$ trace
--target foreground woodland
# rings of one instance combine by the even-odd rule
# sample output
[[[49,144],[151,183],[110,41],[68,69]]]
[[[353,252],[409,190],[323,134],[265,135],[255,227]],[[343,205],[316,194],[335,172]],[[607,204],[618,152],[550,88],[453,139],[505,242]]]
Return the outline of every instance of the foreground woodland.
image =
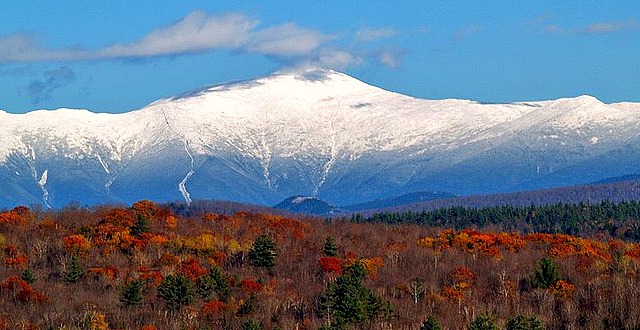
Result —
[[[402,223],[390,224],[288,217],[242,212],[229,215],[207,213],[199,216],[181,217],[148,201],[140,201],[129,207],[100,206],[92,208],[70,207],[57,211],[32,210],[22,206],[0,213],[0,329],[423,329],[640,329],[640,244],[613,238],[605,232],[583,237],[557,233],[518,233],[486,228],[448,228]]]

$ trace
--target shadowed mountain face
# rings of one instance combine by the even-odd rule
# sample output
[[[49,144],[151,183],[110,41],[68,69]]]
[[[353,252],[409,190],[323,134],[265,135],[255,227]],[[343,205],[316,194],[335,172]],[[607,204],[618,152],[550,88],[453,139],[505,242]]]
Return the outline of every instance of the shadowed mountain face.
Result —
[[[55,207],[75,201],[85,204],[151,199],[156,201],[213,199],[273,205],[292,195],[315,196],[333,205],[351,205],[421,191],[445,191],[460,195],[515,191],[596,182],[603,179],[636,174],[640,158],[640,104],[629,103],[605,104],[590,96],[550,101],[507,104],[483,104],[462,100],[421,100],[373,87],[341,73],[327,70],[309,70],[304,72],[276,74],[256,80],[220,85],[156,102],[142,109],[122,114],[98,114],[83,110],[36,111],[21,115],[0,112],[0,207],[37,203]]]

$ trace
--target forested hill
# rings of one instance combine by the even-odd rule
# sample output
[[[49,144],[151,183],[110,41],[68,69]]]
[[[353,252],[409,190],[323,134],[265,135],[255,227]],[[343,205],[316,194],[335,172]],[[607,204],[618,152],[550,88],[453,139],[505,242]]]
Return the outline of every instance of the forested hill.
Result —
[[[605,233],[613,237],[622,238],[636,241],[640,240],[640,201],[624,201],[616,203],[609,201],[604,201],[599,203],[588,204],[584,203],[572,204],[560,203],[552,205],[532,206],[500,206],[476,208],[456,206],[434,210],[390,212],[381,212],[366,216],[359,214],[352,215],[349,220],[356,223],[367,222],[388,223],[386,224],[410,223],[436,227],[461,229],[471,227],[499,229],[509,231],[516,230],[523,232],[562,233],[576,235],[592,235],[600,233]]]
[[[459,206],[475,208],[479,208],[509,205],[523,207],[534,205],[551,205],[561,203],[573,204],[586,203],[592,204],[606,201],[617,202],[635,200],[640,200],[640,179],[627,180],[597,183],[556,188],[494,194],[463,196],[459,197],[438,199],[401,205],[382,209],[363,211],[361,213],[368,216],[380,212],[398,212],[427,210],[428,211]]]

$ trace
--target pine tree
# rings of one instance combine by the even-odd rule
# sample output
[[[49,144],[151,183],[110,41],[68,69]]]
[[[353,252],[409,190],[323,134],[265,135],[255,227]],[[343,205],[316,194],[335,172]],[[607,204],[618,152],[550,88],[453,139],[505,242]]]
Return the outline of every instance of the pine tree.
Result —
[[[332,328],[341,328],[351,324],[355,324],[362,325],[366,322],[371,320],[380,312],[382,304],[380,299],[369,289],[361,285],[365,275],[365,268],[360,262],[356,262],[355,264],[345,270],[344,273],[333,282],[329,283],[326,289],[320,297],[320,308],[319,312],[323,315],[327,316]]]
[[[242,325],[242,330],[262,330],[263,328],[263,324],[253,320],[246,320]]]
[[[248,255],[251,265],[257,268],[264,268],[271,272],[275,265],[275,259],[276,255],[275,248],[275,243],[270,237],[265,235],[260,235],[253,243]]]
[[[139,214],[138,213],[137,218],[137,219],[134,223],[130,228],[130,234],[135,237],[140,237],[143,233],[147,233],[151,231],[151,229],[149,225],[148,226],[148,221],[143,215]]]
[[[229,293],[230,281],[222,272],[218,267],[214,267],[209,270],[209,272],[203,276],[199,277],[196,282],[196,291],[203,299],[208,300],[210,299],[213,292],[217,294],[219,300],[223,301],[227,300]]]
[[[544,328],[541,321],[537,317],[533,316],[527,316],[519,315],[515,317],[508,320],[505,325],[505,330],[543,330]]]
[[[470,324],[467,330],[499,330],[494,317],[489,311],[477,316]]]
[[[126,284],[121,293],[120,302],[126,307],[139,305],[143,299],[142,293],[143,283],[142,281],[133,281],[127,284]]]
[[[74,283],[76,282],[84,276],[84,270],[76,256],[72,256],[71,258],[66,272],[63,273],[65,283]]]
[[[442,330],[442,328],[433,315],[430,315],[422,324],[419,330]]]
[[[165,277],[158,288],[158,297],[164,300],[168,309],[172,312],[178,311],[182,306],[190,304],[194,298],[194,285],[192,281],[183,274],[178,274],[177,276],[169,275]]]
[[[554,263],[552,259],[548,258],[544,258],[539,261],[539,266],[536,270],[534,275],[533,282],[534,287],[541,288],[549,288],[555,285],[560,279],[558,273],[558,266]]]
[[[326,256],[333,257],[337,257],[338,255],[338,248],[334,238],[330,236],[326,238],[323,248],[323,251]]]
[[[25,269],[21,275],[21,279],[28,283],[28,284],[32,284],[37,280],[35,276],[29,269]]]

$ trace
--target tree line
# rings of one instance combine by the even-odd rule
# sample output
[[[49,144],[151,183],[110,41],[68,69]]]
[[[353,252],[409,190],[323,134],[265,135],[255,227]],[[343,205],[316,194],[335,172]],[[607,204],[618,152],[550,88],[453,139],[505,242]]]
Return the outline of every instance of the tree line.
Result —
[[[636,241],[640,240],[640,201],[624,201],[616,203],[608,201],[590,204],[584,203],[573,204],[559,203],[551,205],[509,206],[482,207],[478,208],[458,206],[426,211],[382,212],[366,216],[358,213],[342,219],[355,223],[363,223],[367,222],[376,223],[395,224],[408,223],[434,227],[460,229],[469,227],[484,228],[491,228],[509,231],[516,230],[522,232],[562,233],[574,235],[586,235],[605,234],[611,237]]]

